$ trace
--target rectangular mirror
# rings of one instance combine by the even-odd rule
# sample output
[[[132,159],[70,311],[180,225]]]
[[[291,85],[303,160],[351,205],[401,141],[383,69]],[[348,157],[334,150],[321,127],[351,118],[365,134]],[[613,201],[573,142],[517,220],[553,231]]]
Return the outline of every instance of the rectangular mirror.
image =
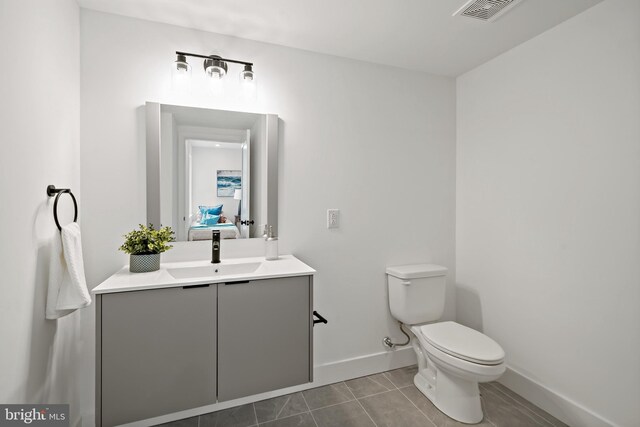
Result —
[[[146,108],[147,223],[171,226],[176,233],[176,241],[211,240],[212,230],[219,230],[223,239],[262,237],[267,223],[277,231],[277,175],[278,115],[239,112],[170,105],[148,102]]]

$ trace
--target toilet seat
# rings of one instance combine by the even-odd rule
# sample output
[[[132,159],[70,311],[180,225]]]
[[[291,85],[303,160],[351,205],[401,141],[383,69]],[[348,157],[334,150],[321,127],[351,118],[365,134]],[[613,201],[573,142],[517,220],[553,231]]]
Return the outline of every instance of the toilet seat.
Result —
[[[451,321],[423,325],[417,328],[424,341],[441,352],[453,357],[469,362],[481,365],[499,365],[503,363],[505,355],[504,350],[493,340],[487,336],[475,330]]]
[[[507,368],[504,362],[494,362],[494,364],[482,364],[466,360],[455,355],[451,354],[451,350],[443,351],[432,344],[426,338],[420,329],[426,326],[436,325],[435,323],[430,325],[415,325],[410,328],[420,343],[420,345],[430,360],[441,366],[446,366],[448,372],[461,378],[468,378],[472,377],[476,382],[485,382],[492,381],[501,376]]]

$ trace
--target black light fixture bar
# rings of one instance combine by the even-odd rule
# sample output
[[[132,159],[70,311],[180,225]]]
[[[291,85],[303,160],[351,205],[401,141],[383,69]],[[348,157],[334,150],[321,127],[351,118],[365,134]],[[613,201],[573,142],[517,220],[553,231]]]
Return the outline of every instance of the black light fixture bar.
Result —
[[[180,55],[193,57],[205,59],[214,59],[222,61],[227,62],[246,65],[253,66],[254,64],[250,62],[236,60],[225,58],[218,57],[214,55],[209,56],[191,53],[186,52],[176,51],[176,55]]]

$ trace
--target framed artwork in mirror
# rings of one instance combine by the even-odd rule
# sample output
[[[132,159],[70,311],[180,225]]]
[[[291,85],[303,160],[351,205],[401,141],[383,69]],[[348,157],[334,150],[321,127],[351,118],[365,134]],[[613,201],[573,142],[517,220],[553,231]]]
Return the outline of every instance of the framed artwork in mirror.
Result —
[[[236,189],[241,189],[242,185],[242,171],[238,170],[217,170],[217,197],[233,197]]]

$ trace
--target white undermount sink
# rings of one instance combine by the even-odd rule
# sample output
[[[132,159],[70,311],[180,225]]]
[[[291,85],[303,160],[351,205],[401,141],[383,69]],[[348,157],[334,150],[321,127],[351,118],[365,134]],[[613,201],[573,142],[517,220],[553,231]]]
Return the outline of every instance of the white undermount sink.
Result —
[[[176,279],[187,279],[198,278],[215,277],[248,274],[255,272],[261,264],[260,262],[249,262],[247,263],[225,264],[213,264],[201,266],[195,266],[176,268],[170,268],[166,270],[170,275]]]

